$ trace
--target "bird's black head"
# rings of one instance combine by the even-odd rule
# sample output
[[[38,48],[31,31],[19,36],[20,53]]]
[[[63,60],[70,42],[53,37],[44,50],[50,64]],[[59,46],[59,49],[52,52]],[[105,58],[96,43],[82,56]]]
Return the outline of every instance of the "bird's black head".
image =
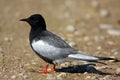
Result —
[[[33,29],[37,29],[46,30],[46,24],[44,18],[39,14],[33,14],[35,15],[31,15],[30,17],[23,19],[19,20],[22,21],[24,21],[30,24],[31,28]]]

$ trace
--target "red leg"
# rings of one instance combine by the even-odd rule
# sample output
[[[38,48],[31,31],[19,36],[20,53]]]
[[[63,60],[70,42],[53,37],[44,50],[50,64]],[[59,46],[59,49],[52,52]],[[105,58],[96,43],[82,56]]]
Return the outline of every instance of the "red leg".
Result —
[[[48,70],[49,64],[46,64],[46,66],[45,71],[48,72]]]
[[[46,64],[46,67],[44,71],[40,71],[39,74],[47,74],[48,72],[48,68],[49,64]]]
[[[53,68],[48,69],[49,64],[46,64],[46,67],[44,71],[40,71],[39,74],[46,74],[50,72],[55,72],[55,65],[54,63]]]
[[[53,68],[50,68],[49,72],[55,72],[55,65],[54,63]]]

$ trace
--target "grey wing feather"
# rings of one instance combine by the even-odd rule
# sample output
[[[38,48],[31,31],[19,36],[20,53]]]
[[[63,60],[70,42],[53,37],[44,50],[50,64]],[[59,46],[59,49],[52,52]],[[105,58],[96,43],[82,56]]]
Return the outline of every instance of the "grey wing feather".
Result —
[[[48,57],[52,59],[52,60],[63,59],[67,58],[69,54],[75,54],[76,52],[76,50],[67,48],[61,49],[63,48],[58,48],[58,50],[57,48],[55,52],[54,50],[54,54],[52,50],[48,55]]]
[[[68,58],[78,60],[89,61],[93,61],[98,60],[100,59],[94,56],[89,55],[83,52],[78,51],[77,54],[70,54],[69,53]]]
[[[41,37],[41,39],[47,42],[48,42],[48,44],[52,45],[59,48],[71,48],[71,46],[63,40],[63,39],[56,35],[50,32],[45,32],[44,31],[44,37]],[[45,34],[46,33],[46,36]],[[49,34],[48,35],[48,33],[49,33]]]

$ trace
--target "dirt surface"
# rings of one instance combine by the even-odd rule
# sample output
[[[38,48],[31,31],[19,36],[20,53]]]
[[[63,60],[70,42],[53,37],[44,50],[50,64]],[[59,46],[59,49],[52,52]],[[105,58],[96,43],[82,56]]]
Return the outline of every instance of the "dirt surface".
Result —
[[[119,80],[120,76],[106,75],[102,75],[95,73],[83,72],[85,73],[72,73],[58,72],[52,73],[45,75],[41,75],[36,72],[44,69],[46,63],[35,54],[30,47],[28,39],[30,28],[28,24],[26,23],[20,22],[19,19],[27,17],[33,14],[38,13],[43,15],[46,21],[48,30],[53,31],[51,32],[55,33],[63,38],[75,48],[91,55],[99,56],[104,57],[112,57],[120,59],[120,0],[0,0],[0,80]],[[104,62],[108,65],[101,64],[97,64],[95,67],[97,70],[108,73],[120,75],[120,62],[108,61]],[[74,63],[68,63],[62,64],[57,66],[57,68],[61,68],[61,66],[71,66],[80,64],[81,63],[77,63],[73,62]]]

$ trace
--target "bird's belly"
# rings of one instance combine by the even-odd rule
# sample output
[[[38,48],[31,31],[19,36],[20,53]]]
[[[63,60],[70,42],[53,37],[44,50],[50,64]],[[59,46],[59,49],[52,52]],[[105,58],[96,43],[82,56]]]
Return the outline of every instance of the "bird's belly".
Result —
[[[50,44],[43,42],[45,41],[40,40],[38,41],[33,41],[32,44],[32,49],[33,47],[34,51],[38,53],[38,55],[39,55],[46,58],[53,60],[55,59],[56,54],[54,53],[59,53],[59,49],[53,46],[49,45]]]

